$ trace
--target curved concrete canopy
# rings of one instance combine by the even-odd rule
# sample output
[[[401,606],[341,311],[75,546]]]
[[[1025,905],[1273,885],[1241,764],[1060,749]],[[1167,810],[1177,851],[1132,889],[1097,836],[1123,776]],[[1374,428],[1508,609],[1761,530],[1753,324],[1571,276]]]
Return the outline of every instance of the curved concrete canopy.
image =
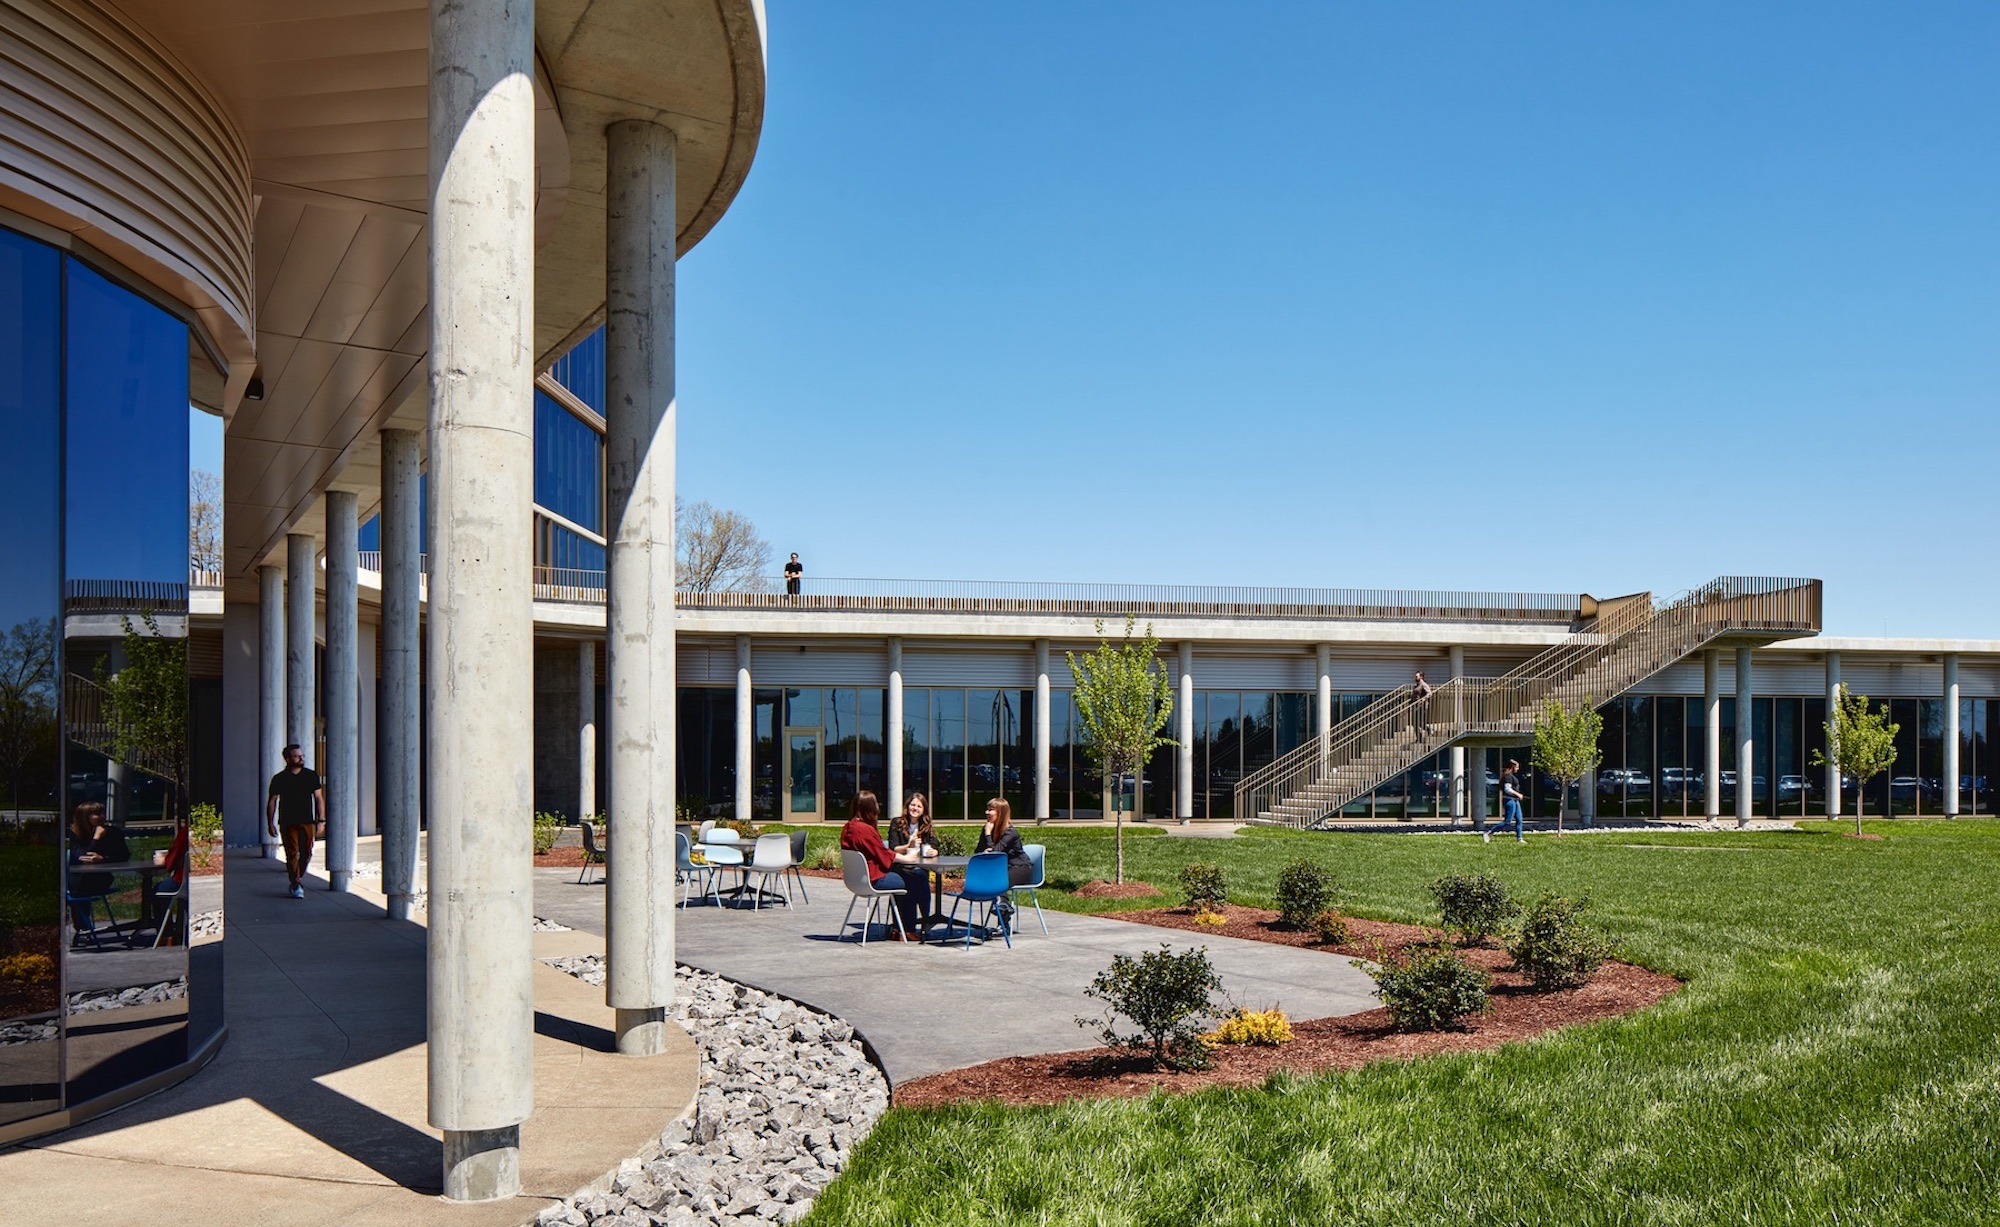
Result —
[[[418,0],[120,0],[122,8],[187,64],[221,102],[248,148],[255,204],[256,360],[266,399],[228,405],[225,571],[240,579],[280,547],[286,532],[319,532],[318,497],[328,487],[355,491],[366,513],[378,499],[376,434],[387,425],[420,430],[425,420],[428,3]],[[763,0],[539,0],[535,16],[538,59],[536,349],[541,364],[551,361],[602,321],[604,296],[605,128],[617,120],[640,117],[673,127],[679,136],[679,250],[685,252],[713,227],[741,187],[756,149],[765,99]]]

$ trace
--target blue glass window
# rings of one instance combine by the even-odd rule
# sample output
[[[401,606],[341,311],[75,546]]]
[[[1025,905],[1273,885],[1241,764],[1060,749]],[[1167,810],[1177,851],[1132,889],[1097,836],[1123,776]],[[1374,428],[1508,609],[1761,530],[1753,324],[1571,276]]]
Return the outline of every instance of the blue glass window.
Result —
[[[605,348],[604,331],[601,326],[551,365],[549,372],[558,383],[602,416],[605,404]]]
[[[603,441],[596,431],[572,415],[552,398],[538,391],[535,397],[535,459],[534,498],[538,504],[593,532],[602,533],[602,485]]]

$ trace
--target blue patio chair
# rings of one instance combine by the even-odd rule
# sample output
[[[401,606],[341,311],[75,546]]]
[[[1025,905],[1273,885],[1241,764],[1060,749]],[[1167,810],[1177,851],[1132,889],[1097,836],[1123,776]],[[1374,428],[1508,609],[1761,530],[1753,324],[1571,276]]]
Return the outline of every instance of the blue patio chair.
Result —
[[[967,905],[967,921],[965,945],[969,950],[975,910],[980,904],[986,905],[986,916],[980,927],[984,930],[989,929],[997,915],[1004,942],[1011,949],[1010,927],[1006,913],[997,911],[995,904],[1011,892],[1006,853],[988,852],[974,855],[969,859],[966,869],[963,889],[954,895],[953,910],[947,923],[955,923],[958,906],[962,902]]]
[[[1012,886],[1009,893],[1024,895],[1035,908],[1043,933],[1048,935],[1045,918],[1039,905],[1038,889],[1045,884],[1045,846],[1038,844],[1024,844],[1024,851],[1033,865],[1034,877],[1030,882]]]
[[[102,950],[100,931],[96,925],[93,905],[101,904],[104,910],[105,932],[117,934],[117,924],[108,899],[109,887],[105,889],[80,895],[66,890],[66,899],[72,915],[72,949],[87,938],[93,950]]]
[[[699,882],[705,879],[708,887],[704,893],[713,898],[719,908],[721,902],[716,885],[717,872],[715,866],[703,863],[697,863],[692,860],[692,844],[686,831],[676,831],[676,879],[683,884],[683,896],[680,906],[684,909],[687,905],[690,891]]]

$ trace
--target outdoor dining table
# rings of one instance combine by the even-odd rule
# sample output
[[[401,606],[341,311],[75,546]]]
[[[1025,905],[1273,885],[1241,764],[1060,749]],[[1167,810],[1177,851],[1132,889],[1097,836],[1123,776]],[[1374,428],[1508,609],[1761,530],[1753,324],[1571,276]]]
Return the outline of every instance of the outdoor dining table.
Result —
[[[697,842],[706,863],[716,869],[735,869],[739,871],[740,881],[736,887],[720,893],[740,902],[741,897],[750,890],[749,873],[742,870],[746,862],[745,848],[754,848],[754,843],[746,843],[740,839],[716,841],[702,839]],[[759,885],[759,893],[768,893],[778,898],[785,898],[775,892],[767,892]]]
[[[139,918],[129,922],[116,922],[99,932],[103,934],[124,935],[129,945],[131,939],[156,921],[154,881],[160,876],[174,872],[174,866],[146,859],[114,862],[98,862],[78,861],[69,866],[71,873],[135,874],[140,878]]]
[[[930,857],[896,857],[892,863],[897,870],[916,870],[927,873],[932,879],[932,914],[921,919],[922,924],[949,923],[948,918],[936,910],[943,896],[943,881],[947,871],[964,872],[971,858],[967,856],[950,856],[941,855]]]

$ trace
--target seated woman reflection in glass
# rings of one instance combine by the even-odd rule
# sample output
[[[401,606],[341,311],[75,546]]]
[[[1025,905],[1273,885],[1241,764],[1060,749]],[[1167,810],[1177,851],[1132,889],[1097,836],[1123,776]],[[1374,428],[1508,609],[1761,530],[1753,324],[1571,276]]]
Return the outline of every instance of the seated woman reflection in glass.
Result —
[[[107,896],[113,887],[112,873],[78,871],[77,866],[123,862],[130,859],[124,832],[109,824],[104,803],[93,801],[80,804],[72,811],[70,830],[68,894],[75,929],[78,934],[91,933],[95,927],[91,910],[92,903]]]

